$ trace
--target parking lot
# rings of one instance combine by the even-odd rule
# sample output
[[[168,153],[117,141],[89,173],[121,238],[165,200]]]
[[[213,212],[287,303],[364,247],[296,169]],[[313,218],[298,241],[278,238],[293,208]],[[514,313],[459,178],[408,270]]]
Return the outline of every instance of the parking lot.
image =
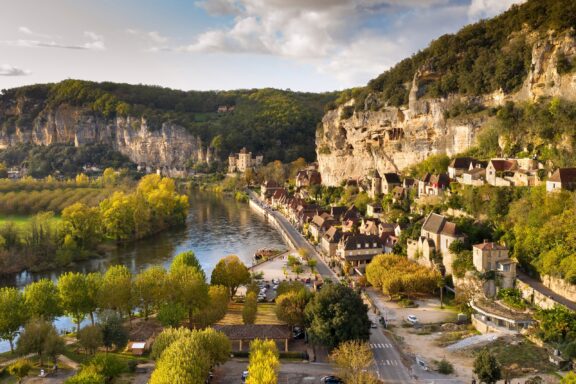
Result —
[[[281,384],[309,384],[320,383],[320,379],[324,376],[334,374],[333,367],[328,364],[318,363],[309,363],[287,362],[281,361],[280,373],[278,383]],[[214,376],[213,383],[218,384],[241,383],[242,372],[247,369],[248,363],[248,359],[238,360],[228,360],[228,362],[214,370]]]

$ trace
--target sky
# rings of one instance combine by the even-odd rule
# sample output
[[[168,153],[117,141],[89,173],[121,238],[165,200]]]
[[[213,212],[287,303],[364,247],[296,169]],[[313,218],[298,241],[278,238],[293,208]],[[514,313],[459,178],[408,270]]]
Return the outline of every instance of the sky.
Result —
[[[96,0],[0,0],[0,89],[38,83],[57,82],[68,78],[155,85],[186,90],[217,90],[270,87],[314,92],[337,90],[363,85],[404,58],[427,46],[430,41],[446,33],[453,33],[466,24],[501,13],[520,0]]]

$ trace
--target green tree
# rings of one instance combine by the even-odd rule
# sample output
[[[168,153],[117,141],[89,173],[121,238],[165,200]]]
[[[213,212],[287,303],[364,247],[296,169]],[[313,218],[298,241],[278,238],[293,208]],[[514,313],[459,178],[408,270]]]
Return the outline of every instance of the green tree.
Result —
[[[42,367],[44,357],[49,357],[55,362],[58,355],[64,351],[64,342],[52,324],[43,320],[35,319],[26,324],[26,325],[18,340],[17,346],[17,350],[22,356],[31,353],[36,353],[39,358],[39,363]]]
[[[127,370],[127,366],[125,362],[115,355],[106,353],[98,353],[88,362],[88,368],[101,375],[105,378],[107,382],[111,382],[115,378],[119,376]]]
[[[80,323],[91,310],[89,293],[85,275],[73,272],[67,272],[60,276],[57,287],[58,287],[60,302],[65,313],[74,319],[77,326],[77,333],[80,329]]]
[[[104,346],[103,333],[101,327],[97,325],[87,326],[81,329],[78,334],[77,337],[79,345],[89,354],[95,354],[99,347]]]
[[[129,336],[128,332],[122,323],[122,318],[116,312],[110,311],[103,311],[100,315],[100,324],[102,331],[103,343],[107,350],[113,348],[120,350],[124,348],[128,342]]]
[[[98,207],[89,207],[82,203],[75,203],[65,208],[62,212],[62,222],[61,227],[62,233],[71,235],[77,245],[84,249],[89,249],[93,248],[95,244],[99,243],[102,235],[100,213]]]
[[[211,280],[211,285],[222,285],[228,287],[230,296],[233,297],[240,286],[249,283],[250,279],[250,274],[247,268],[236,255],[230,255],[223,258],[217,263],[212,273]]]
[[[324,345],[329,348],[333,348],[343,342],[350,340],[368,340],[370,333],[370,322],[367,312],[367,307],[363,302],[360,296],[350,288],[339,284],[325,284],[322,290],[316,294],[306,307],[306,315],[309,326],[308,330],[312,341],[318,344]]]
[[[60,307],[60,302],[56,285],[50,279],[41,279],[26,286],[24,290],[24,300],[29,313],[33,317],[41,318],[47,321],[51,321],[56,317],[61,315],[62,311]]]
[[[188,266],[182,266],[182,267],[171,269],[169,273],[169,284],[173,301],[179,303],[186,311],[188,315],[189,324],[193,325],[193,317],[202,310],[209,304],[208,287],[205,281],[204,276],[196,267]]]
[[[99,298],[100,308],[105,309],[109,309],[117,311],[121,314],[124,314],[130,316],[133,302],[132,295],[132,275],[129,269],[123,265],[117,265],[109,268],[104,275],[102,281],[99,292]]]
[[[561,384],[576,384],[576,373],[574,372],[569,372],[568,374],[561,379]]]
[[[177,328],[169,327],[164,329],[163,329],[161,333],[157,336],[152,347],[150,357],[155,360],[158,360],[166,348],[167,348],[174,342],[179,339],[192,336],[192,332],[190,329],[182,327]]]
[[[27,309],[22,294],[15,288],[3,287],[5,288],[0,288],[0,338],[9,341],[11,351],[14,352],[13,342],[20,327],[24,325],[28,317]]]
[[[106,384],[106,380],[104,376],[100,374],[92,367],[84,367],[81,371],[76,374],[65,381],[65,384]]]
[[[178,327],[187,316],[187,311],[185,307],[181,304],[177,302],[168,302],[160,305],[157,316],[158,321],[165,327]]]
[[[282,281],[278,286],[276,291],[277,297],[278,297],[289,292],[299,292],[303,290],[307,290],[307,287],[302,282],[294,280],[295,281]]]
[[[278,381],[278,372],[280,366],[278,348],[273,340],[264,340],[254,339],[250,345],[250,350],[248,370],[248,376],[245,384],[276,384]]]
[[[305,311],[306,306],[313,296],[306,288],[298,291],[291,291],[276,297],[276,302],[275,311],[277,318],[291,326],[303,326],[306,320]]]
[[[149,315],[153,310],[158,308],[167,295],[165,294],[167,275],[166,270],[160,266],[153,266],[136,275],[134,282],[134,293],[137,306],[143,310],[145,319],[148,320]]]
[[[175,256],[172,262],[170,267],[170,271],[173,271],[179,268],[186,266],[191,267],[195,267],[202,274],[205,280],[205,274],[203,269],[199,261],[194,252],[190,250],[191,251],[186,251],[179,254]]]
[[[16,378],[19,384],[23,382],[22,381],[29,373],[33,366],[29,360],[25,359],[20,359],[7,367],[7,372]]]
[[[103,280],[103,275],[99,272],[92,272],[85,275],[86,286],[87,292],[87,309],[91,320],[91,324],[95,326],[95,321],[94,314],[99,307],[100,291],[102,286]]]
[[[202,328],[213,324],[224,318],[227,312],[229,301],[228,290],[226,287],[219,285],[209,287],[209,305],[199,312],[196,316],[196,321]]]
[[[501,367],[495,356],[488,351],[489,350],[484,349],[478,353],[475,359],[473,372],[477,375],[481,383],[493,384],[502,378]]]
[[[151,384],[193,383],[204,383],[209,373],[211,361],[209,356],[203,348],[203,346],[192,337],[184,337],[176,340],[165,349],[157,363],[156,368],[153,373],[149,382]]]
[[[330,355],[330,359],[337,367],[339,373],[346,383],[355,384],[359,384],[378,383],[377,379],[367,372],[368,368],[373,364],[373,355],[368,343],[354,340],[350,340],[340,344],[337,348],[334,349]]]
[[[253,292],[249,292],[246,296],[242,312],[242,316],[244,324],[254,324],[256,319],[257,311],[257,295]]]

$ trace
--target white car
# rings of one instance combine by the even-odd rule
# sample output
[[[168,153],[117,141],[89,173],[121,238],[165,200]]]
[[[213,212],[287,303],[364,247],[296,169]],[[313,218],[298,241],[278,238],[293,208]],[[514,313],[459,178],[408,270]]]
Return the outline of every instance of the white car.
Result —
[[[414,324],[418,323],[418,318],[414,315],[408,315],[406,320],[408,320],[406,321],[412,324]]]

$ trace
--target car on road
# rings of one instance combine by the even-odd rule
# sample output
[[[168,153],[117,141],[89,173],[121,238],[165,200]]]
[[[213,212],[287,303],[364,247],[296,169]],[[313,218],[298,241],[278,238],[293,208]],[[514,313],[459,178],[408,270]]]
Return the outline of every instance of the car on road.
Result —
[[[321,378],[321,383],[328,384],[343,384],[344,382],[339,378],[335,376],[325,376]]]
[[[418,323],[418,318],[414,315],[408,315],[406,319],[408,323],[414,324]]]
[[[248,371],[243,371],[242,376],[242,383],[245,383],[247,379],[248,375]]]
[[[377,324],[375,322],[371,322],[371,328],[373,328],[373,329],[377,328]]]
[[[416,358],[416,362],[419,368],[425,371],[428,371],[429,369],[425,361],[421,358],[417,356]]]

